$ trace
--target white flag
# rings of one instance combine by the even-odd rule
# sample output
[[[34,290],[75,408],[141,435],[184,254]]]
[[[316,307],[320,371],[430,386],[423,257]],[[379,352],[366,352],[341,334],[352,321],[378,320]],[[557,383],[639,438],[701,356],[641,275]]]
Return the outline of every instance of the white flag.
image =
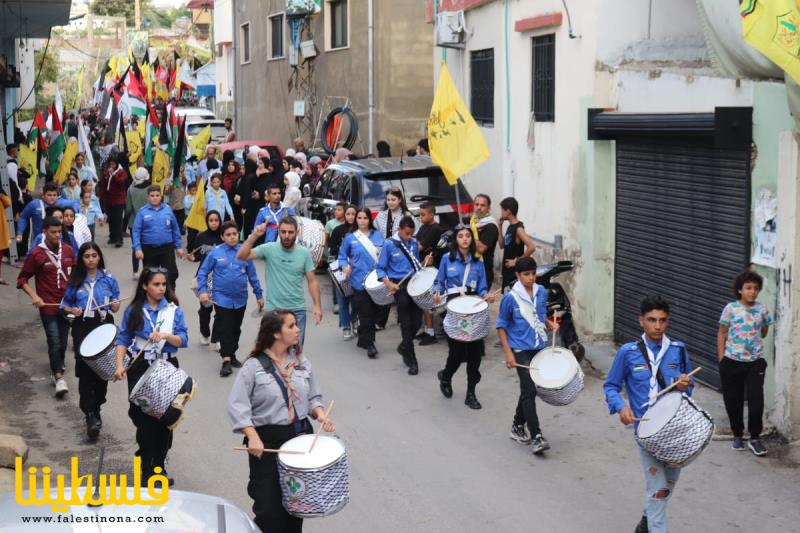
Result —
[[[82,120],[79,120],[78,129],[78,138],[79,152],[84,152],[86,164],[97,173],[90,145],[88,139],[86,131],[87,126],[82,124]]]

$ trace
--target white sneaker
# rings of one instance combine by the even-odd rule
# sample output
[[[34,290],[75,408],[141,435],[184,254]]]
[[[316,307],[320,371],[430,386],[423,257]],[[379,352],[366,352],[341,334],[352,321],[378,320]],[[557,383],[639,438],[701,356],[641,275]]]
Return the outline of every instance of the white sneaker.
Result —
[[[343,339],[346,340],[351,340],[353,337],[351,330],[352,329],[347,328],[345,329],[343,329]]]
[[[59,378],[56,382],[55,387],[55,396],[59,398],[63,397],[68,391],[68,387],[66,382],[63,378]]]
[[[213,342],[215,343],[211,343],[211,346],[214,351],[220,351],[221,349],[220,343],[218,342]]]
[[[201,336],[201,340],[200,341],[201,345],[208,345],[210,344],[210,340],[209,337]]]

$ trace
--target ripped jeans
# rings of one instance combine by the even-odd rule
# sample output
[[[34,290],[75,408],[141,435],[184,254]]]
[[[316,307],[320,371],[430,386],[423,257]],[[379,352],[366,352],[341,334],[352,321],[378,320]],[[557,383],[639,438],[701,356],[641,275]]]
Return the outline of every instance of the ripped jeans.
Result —
[[[667,533],[668,529],[666,512],[669,499],[672,495],[679,477],[681,468],[669,466],[655,458],[644,449],[640,448],[641,460],[646,483],[646,496],[644,512],[647,516],[648,528],[649,533]]]

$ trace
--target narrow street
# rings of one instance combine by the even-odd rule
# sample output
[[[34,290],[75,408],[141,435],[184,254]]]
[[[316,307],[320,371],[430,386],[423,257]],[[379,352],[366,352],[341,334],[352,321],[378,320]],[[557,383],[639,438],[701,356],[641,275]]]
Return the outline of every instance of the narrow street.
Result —
[[[465,387],[464,368],[454,379],[455,396],[448,401],[440,394],[434,373],[445,364],[446,344],[419,348],[420,374],[410,378],[394,349],[399,341],[399,327],[392,325],[378,336],[379,359],[372,361],[350,341],[343,341],[331,312],[329,280],[322,279],[326,315],[322,324],[309,330],[305,349],[318,374],[326,399],[334,399],[337,434],[345,441],[351,469],[351,502],[343,511],[331,517],[306,521],[307,532],[371,533],[416,531],[459,532],[632,531],[642,513],[642,474],[632,432],[606,413],[599,372],[586,365],[586,388],[576,403],[559,409],[537,402],[543,429],[553,448],[543,457],[532,456],[530,448],[513,442],[507,437],[518,390],[516,374],[506,369],[490,335],[478,395],[484,410],[474,412],[462,404]],[[106,447],[105,471],[130,471],[130,459],[136,447],[123,383],[112,384],[103,414],[104,427],[98,444],[87,443],[80,413],[71,347],[67,354],[70,392],[64,401],[55,400],[49,380],[45,342],[36,312],[19,290],[0,286],[0,413],[0,432],[22,433],[31,447],[29,464],[52,464],[57,471],[64,470],[71,455],[78,454],[83,471],[94,471],[100,445]],[[763,459],[730,450],[729,440],[715,441],[683,472],[668,511],[673,531],[797,531],[800,515],[796,495],[800,470],[776,449]],[[196,316],[197,302],[187,287],[197,265],[181,261],[178,294],[189,323],[190,347],[179,353],[180,365],[199,382],[199,389],[176,433],[167,469],[176,480],[175,488],[220,496],[249,511],[251,502],[246,492],[248,460],[243,452],[231,450],[242,441],[229,430],[224,406],[233,378],[219,378],[219,356],[200,344]],[[123,295],[132,293],[128,240],[124,249],[105,248],[107,266],[119,279]],[[240,358],[253,343],[257,323],[247,311]],[[695,394],[701,406],[720,404],[717,392],[702,388]],[[5,279],[15,279],[16,270],[5,267]],[[105,243],[105,228],[97,238]],[[599,350],[589,347],[590,359]],[[263,281],[263,263],[257,267]]]

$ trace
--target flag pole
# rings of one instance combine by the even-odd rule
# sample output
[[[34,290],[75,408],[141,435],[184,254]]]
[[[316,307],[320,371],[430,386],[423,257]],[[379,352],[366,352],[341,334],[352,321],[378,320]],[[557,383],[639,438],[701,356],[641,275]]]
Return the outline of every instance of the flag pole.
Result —
[[[457,226],[463,223],[462,219],[461,202],[460,196],[459,187],[460,178],[459,177],[454,185],[455,189],[456,202],[457,208]]]

